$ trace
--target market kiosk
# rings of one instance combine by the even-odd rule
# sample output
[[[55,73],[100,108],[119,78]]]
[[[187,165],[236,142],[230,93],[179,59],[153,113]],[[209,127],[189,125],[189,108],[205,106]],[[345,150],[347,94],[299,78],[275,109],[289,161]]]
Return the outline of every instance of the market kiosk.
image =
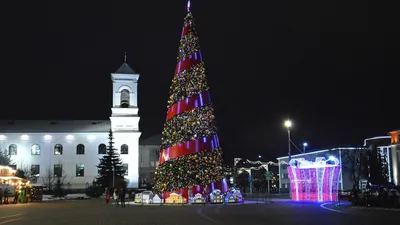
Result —
[[[16,170],[11,167],[7,166],[0,166],[0,200],[1,204],[17,203],[18,202],[24,203],[28,202],[30,190],[30,183],[28,180],[20,178],[15,176]]]

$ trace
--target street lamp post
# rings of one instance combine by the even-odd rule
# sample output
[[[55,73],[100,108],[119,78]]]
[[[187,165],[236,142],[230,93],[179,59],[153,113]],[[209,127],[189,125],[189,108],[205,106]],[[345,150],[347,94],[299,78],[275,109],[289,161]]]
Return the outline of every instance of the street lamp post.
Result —
[[[292,122],[290,120],[286,120],[284,124],[284,125],[287,129],[288,135],[288,150],[289,162],[291,159],[291,144],[290,129],[292,126]]]
[[[115,190],[115,167],[113,164],[113,190]]]
[[[306,153],[306,148],[308,145],[307,141],[306,143],[305,141],[303,144],[303,153]]]
[[[292,126],[292,122],[290,120],[286,120],[284,123],[284,125],[287,129],[288,135],[288,165],[289,167],[289,163],[291,159],[291,144],[290,129]],[[292,194],[290,188],[289,188],[289,192],[290,198],[292,198]],[[290,187],[290,181],[289,183],[289,187]]]

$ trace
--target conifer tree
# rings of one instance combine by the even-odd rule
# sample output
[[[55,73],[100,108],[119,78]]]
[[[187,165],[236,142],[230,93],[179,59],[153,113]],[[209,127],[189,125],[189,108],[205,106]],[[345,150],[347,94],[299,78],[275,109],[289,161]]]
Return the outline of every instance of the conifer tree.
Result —
[[[97,165],[99,174],[97,179],[97,183],[102,186],[111,190],[115,184],[116,189],[124,180],[125,169],[123,167],[119,154],[115,151],[118,150],[114,148],[113,135],[112,131],[110,129],[109,136],[109,142],[106,150],[106,154],[101,158],[98,167]]]

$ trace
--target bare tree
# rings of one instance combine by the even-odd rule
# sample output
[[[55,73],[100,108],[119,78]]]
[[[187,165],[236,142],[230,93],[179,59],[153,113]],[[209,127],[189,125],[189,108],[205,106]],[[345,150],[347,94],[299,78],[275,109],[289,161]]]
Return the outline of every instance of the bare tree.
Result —
[[[3,149],[5,150],[0,150],[0,165],[7,166],[11,165],[12,163],[11,156],[7,153],[7,149]]]
[[[54,191],[55,188],[58,189],[62,188],[65,184],[66,176],[67,178],[65,171],[63,167],[63,165],[59,160],[58,164],[54,164],[54,166],[53,167],[49,166],[46,170],[45,175],[42,179],[43,184],[49,188],[47,189]]]
[[[56,177],[57,178],[54,174],[54,172],[51,167],[50,167],[46,168],[46,170],[45,175],[41,178],[44,186],[45,186],[50,190],[52,190],[53,186],[56,181]]]
[[[360,180],[363,176],[363,171],[365,168],[365,162],[366,164],[365,156],[366,150],[364,149],[356,149],[352,150],[346,150],[342,152],[342,163],[343,169],[347,169],[350,173],[351,179],[358,189],[360,182]]]
[[[21,168],[17,169],[16,174],[16,176],[24,179],[30,179],[32,182],[34,177],[31,176],[31,168],[30,170],[29,166],[21,166]]]

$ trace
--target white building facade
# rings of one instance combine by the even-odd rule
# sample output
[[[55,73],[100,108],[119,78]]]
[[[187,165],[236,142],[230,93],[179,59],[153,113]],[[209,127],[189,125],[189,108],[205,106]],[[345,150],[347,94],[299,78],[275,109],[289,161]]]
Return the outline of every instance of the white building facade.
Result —
[[[156,167],[159,165],[160,148],[161,142],[161,135],[155,135],[140,141],[139,153],[140,159],[140,172],[139,176],[140,180],[140,186],[143,188],[147,188],[150,186],[154,185],[154,180]]]
[[[52,121],[37,120],[29,121],[24,120],[8,121],[0,121],[0,150],[7,152],[18,169],[29,170],[37,179],[37,183],[45,183],[49,175],[56,175],[65,177],[64,184],[71,189],[82,189],[91,184],[98,174],[97,164],[104,154],[109,141],[108,136],[111,128],[114,135],[114,146],[119,154],[127,171],[125,178],[128,182],[128,188],[137,188],[139,184],[139,141],[140,137],[137,94],[139,74],[135,73],[125,62],[116,72],[111,74],[111,79],[113,83],[113,101],[110,120],[74,120]]]

